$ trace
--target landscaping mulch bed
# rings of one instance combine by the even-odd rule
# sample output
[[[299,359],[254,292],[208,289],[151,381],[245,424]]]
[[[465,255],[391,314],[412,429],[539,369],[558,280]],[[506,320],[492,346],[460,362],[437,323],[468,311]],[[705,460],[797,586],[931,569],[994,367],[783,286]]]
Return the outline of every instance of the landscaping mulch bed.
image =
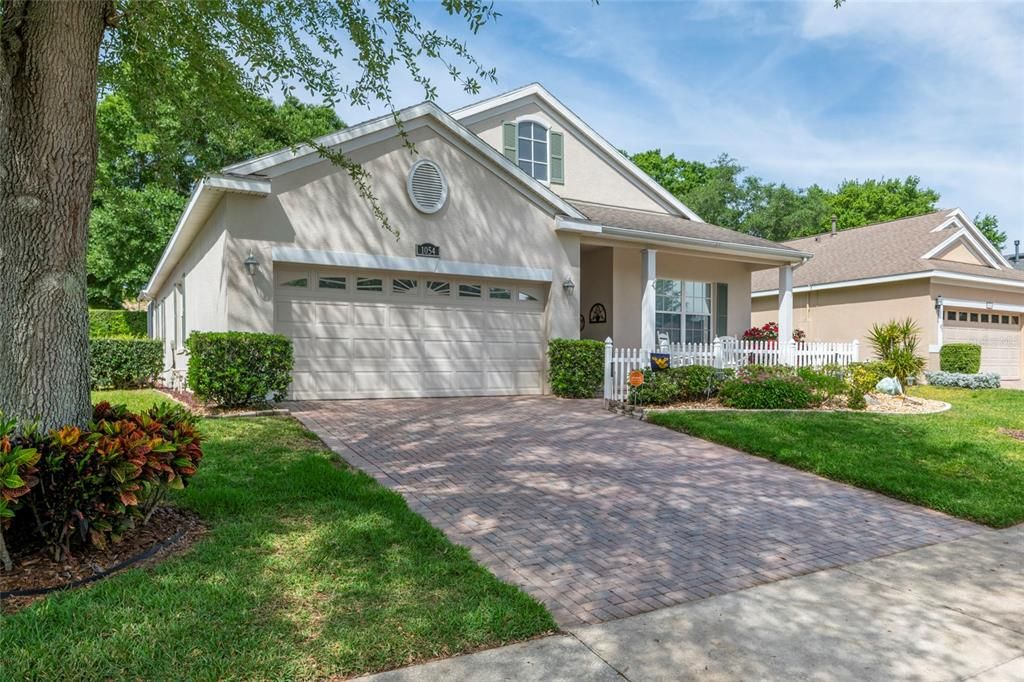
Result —
[[[82,581],[103,577],[105,573],[146,553],[158,545],[165,544],[158,551],[121,569],[150,566],[188,549],[204,534],[206,529],[197,515],[190,511],[165,505],[154,512],[148,524],[138,527],[120,542],[102,550],[91,547],[77,551],[75,555],[58,562],[53,560],[48,548],[40,546],[12,550],[13,570],[8,573],[0,569],[0,593],[40,590],[62,589]],[[13,613],[46,596],[39,595],[6,597],[0,603],[0,612]]]
[[[188,408],[193,412],[206,418],[265,416],[274,416],[290,414],[289,410],[282,408],[255,409],[249,408],[225,408],[209,405],[198,401],[191,392],[161,387],[157,387],[156,390]]]

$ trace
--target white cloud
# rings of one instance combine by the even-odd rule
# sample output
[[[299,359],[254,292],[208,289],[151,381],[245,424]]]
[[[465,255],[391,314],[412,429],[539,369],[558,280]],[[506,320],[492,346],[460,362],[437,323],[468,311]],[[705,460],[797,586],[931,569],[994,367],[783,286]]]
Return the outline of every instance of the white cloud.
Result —
[[[996,213],[1012,238],[1024,236],[1024,3],[927,4],[850,2],[837,11],[825,0],[801,4],[753,3],[644,4],[526,3],[498,6],[507,15],[470,40],[471,51],[487,66],[497,66],[501,84],[485,88],[484,97],[538,80],[617,146],[635,150],[657,147],[691,158],[709,159],[725,151],[767,179],[799,185],[833,185],[846,178],[917,175],[944,194],[941,204]],[[461,92],[443,72],[430,71],[440,89],[439,104],[451,109],[476,98]],[[419,100],[419,91],[400,82],[395,102],[405,106]],[[369,116],[346,110],[343,117],[353,122]],[[836,77],[822,76],[815,66],[835,68]],[[538,25],[530,40],[522,40],[523,28]]]

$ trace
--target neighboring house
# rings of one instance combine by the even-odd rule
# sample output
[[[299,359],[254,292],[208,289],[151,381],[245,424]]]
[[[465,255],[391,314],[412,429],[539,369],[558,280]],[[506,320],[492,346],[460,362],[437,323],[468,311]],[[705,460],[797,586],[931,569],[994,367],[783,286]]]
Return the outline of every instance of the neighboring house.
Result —
[[[1021,379],[1021,317],[1024,313],[1024,272],[1015,269],[981,234],[962,210],[954,209],[790,241],[786,245],[815,255],[808,263],[794,270],[794,325],[806,332],[809,341],[861,339],[864,357],[870,353],[866,337],[872,325],[896,318],[912,317],[922,329],[922,351],[928,352],[928,367],[938,369],[938,352],[943,343],[970,342],[982,345],[982,371],[998,372],[1005,381]],[[774,300],[778,293],[775,281],[764,273],[753,274],[753,320],[756,325],[775,319]]]
[[[807,256],[792,248],[707,224],[643,172],[542,87],[536,84],[448,113],[427,102],[397,113],[414,151],[409,150],[392,115],[381,117],[321,138],[319,143],[344,153],[372,174],[372,188],[398,237],[382,229],[368,202],[358,194],[348,173],[308,148],[287,149],[233,165],[199,183],[143,295],[149,300],[152,336],[165,339],[169,376],[179,381],[187,359],[181,343],[191,330],[241,330],[282,333],[294,339],[295,365],[292,397],[300,399],[542,393],[546,388],[546,346],[551,337],[614,339],[616,345],[652,348],[661,330],[674,340],[707,341],[717,335],[741,333],[750,323],[750,279],[752,271],[787,269]]]
[[[1004,257],[1011,265],[1013,267],[1018,270],[1024,270],[1024,261],[1020,252],[1020,240],[1014,240],[1014,253],[1005,254]]]

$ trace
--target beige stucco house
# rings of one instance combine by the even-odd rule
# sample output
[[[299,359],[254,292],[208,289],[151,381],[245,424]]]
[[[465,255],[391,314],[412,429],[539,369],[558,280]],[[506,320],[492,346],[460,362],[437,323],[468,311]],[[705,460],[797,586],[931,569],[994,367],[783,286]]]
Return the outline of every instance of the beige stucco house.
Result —
[[[281,333],[293,338],[296,359],[292,395],[296,399],[521,394],[544,392],[547,340],[555,337],[613,339],[617,345],[653,348],[659,331],[676,340],[709,340],[715,335],[738,334],[751,323],[751,272],[786,272],[807,257],[799,250],[708,224],[645,174],[540,85],[535,84],[449,113],[428,102],[398,112],[410,149],[391,115],[324,136],[319,142],[361,164],[393,232],[385,230],[347,172],[308,148],[283,150],[231,166],[199,183],[143,295],[148,298],[152,335],[165,341],[168,377],[179,379],[188,359],[181,342],[193,330],[239,330]]]
[[[970,342],[982,345],[982,370],[998,373],[1007,382],[1021,379],[1022,343],[1021,319],[1024,314],[1024,271],[1016,270],[981,234],[961,209],[946,209],[920,216],[789,241],[788,246],[814,255],[810,261],[794,270],[794,325],[807,333],[808,340],[844,340],[859,338],[868,349],[866,336],[872,325],[896,318],[912,317],[922,329],[922,351],[927,352],[929,368],[938,369],[938,353],[943,343]],[[774,279],[759,271],[753,275],[753,323],[761,324],[775,319],[774,302],[778,294]]]

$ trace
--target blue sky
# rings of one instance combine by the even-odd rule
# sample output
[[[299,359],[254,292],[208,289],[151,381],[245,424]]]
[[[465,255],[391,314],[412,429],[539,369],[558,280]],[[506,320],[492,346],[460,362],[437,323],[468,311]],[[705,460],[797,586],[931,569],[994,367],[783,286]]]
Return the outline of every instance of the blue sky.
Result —
[[[607,0],[596,6],[586,2],[495,2],[501,17],[468,39],[471,52],[486,65],[496,67],[500,83],[485,87],[484,97],[534,81],[542,83],[615,145],[633,151],[656,148],[692,159],[709,160],[723,152],[737,158],[752,174],[802,187],[814,183],[832,187],[845,178],[917,176],[942,194],[941,207],[961,206],[967,213],[994,212],[1011,238],[1024,239],[1024,2],[886,3],[853,0],[837,11],[830,0],[807,2],[635,2]],[[438,69],[432,69],[441,107],[451,109],[479,98],[465,94]],[[436,28],[463,35],[460,25],[426,2],[414,6]],[[396,104],[403,107],[423,99],[417,88],[401,80],[395,86]],[[341,108],[339,114],[351,124],[380,112]]]

